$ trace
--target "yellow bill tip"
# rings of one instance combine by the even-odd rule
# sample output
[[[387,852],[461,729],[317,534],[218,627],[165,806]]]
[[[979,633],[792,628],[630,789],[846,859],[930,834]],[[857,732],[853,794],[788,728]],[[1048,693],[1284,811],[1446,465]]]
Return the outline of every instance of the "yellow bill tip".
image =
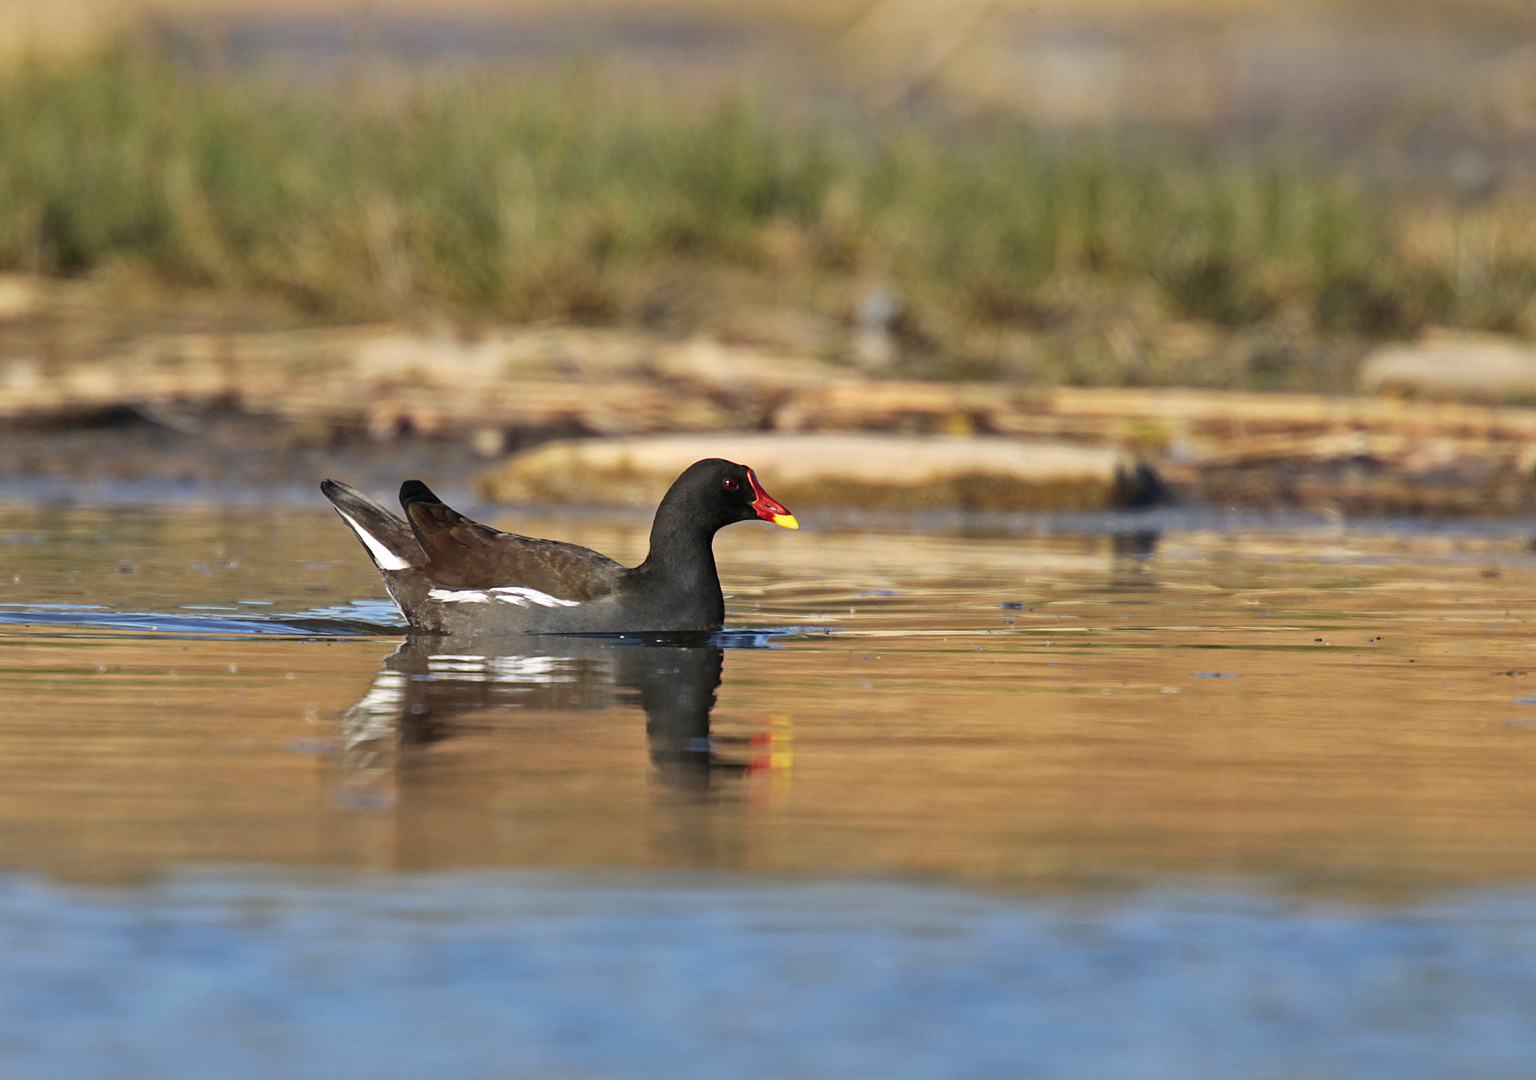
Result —
[[[799,524],[795,517],[791,514],[781,514],[772,516],[771,521],[775,524],[790,529],[799,529]]]

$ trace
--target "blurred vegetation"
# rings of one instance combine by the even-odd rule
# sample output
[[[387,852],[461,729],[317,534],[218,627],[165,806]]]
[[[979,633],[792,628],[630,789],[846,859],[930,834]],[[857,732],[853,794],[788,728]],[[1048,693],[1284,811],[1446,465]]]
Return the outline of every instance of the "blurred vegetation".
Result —
[[[1051,138],[1004,119],[958,125],[869,119],[850,110],[767,110],[749,96],[724,101],[624,86],[587,71],[534,79],[478,72],[326,76],[307,81],[192,71],[150,51],[128,48],[63,66],[22,68],[0,78],[0,269],[68,276],[129,274],[166,285],[280,299],[301,321],[356,320],[434,311],[465,319],[558,319],[689,331],[738,301],[804,308],[837,327],[855,321],[861,289],[886,282],[901,300],[897,328],[908,373],[1052,380],[1331,388],[1351,343],[1410,334],[1430,324],[1530,335],[1536,328],[1536,200],[1527,192],[1494,192],[1469,201],[1429,190],[1368,188],[1352,169],[1292,155],[1220,152],[1177,138]]]

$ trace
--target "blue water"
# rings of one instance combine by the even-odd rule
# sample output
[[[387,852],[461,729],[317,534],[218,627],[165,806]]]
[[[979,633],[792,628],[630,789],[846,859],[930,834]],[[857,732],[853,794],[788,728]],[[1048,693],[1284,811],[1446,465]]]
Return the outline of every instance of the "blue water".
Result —
[[[65,603],[0,605],[0,626],[23,628],[33,637],[46,637],[50,631],[77,634],[104,633],[116,638],[184,639],[236,639],[264,637],[311,639],[379,636],[398,637],[408,626],[392,602],[372,600],[358,600],[291,613],[258,611],[223,605],[185,605],[174,612],[137,612],[110,610],[103,606]],[[775,638],[827,634],[827,627],[797,625],[762,629],[727,628],[709,635],[708,642],[723,648],[774,648]],[[616,635],[583,635],[622,644],[629,640],[654,640],[655,636]],[[246,600],[241,604],[264,605],[269,602]]]
[[[35,637],[51,630],[74,632],[105,631],[117,637],[152,635],[169,639],[179,637],[241,638],[262,636],[308,638],[398,635],[406,626],[393,604],[383,601],[361,600],[288,614],[241,610],[224,606],[187,605],[176,611],[158,612],[118,611],[95,605],[67,604],[0,605],[0,626],[26,627]]]
[[[568,1078],[875,1080],[1032,1077],[1094,1080],[1527,1078],[1536,1073],[1536,890],[1483,891],[1395,908],[1290,900],[1209,889],[1043,898],[989,895],[897,883],[796,883],[727,876],[580,876],[569,873],[331,876],[201,871],[138,888],[87,890],[14,877],[0,883],[0,1074],[11,1080],[274,1078],[326,1080]]]

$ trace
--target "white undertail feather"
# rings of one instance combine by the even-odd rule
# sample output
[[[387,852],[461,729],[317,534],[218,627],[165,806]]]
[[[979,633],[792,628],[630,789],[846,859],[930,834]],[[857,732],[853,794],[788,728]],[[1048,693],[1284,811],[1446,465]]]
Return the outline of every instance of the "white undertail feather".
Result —
[[[368,550],[379,569],[388,571],[409,570],[410,564],[391,551],[382,543],[367,531],[354,519],[342,511],[338,510],[344,521],[351,527]]]

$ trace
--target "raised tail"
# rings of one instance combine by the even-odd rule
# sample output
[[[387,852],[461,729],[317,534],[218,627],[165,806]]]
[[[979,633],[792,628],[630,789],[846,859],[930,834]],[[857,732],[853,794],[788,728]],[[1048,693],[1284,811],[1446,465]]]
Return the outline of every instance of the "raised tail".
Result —
[[[393,513],[349,486],[332,480],[324,480],[320,488],[346,523],[355,532],[380,571],[397,571],[423,568],[427,562],[427,557],[410,526]]]
[[[401,487],[400,498],[407,522],[421,548],[437,570],[448,572],[448,568],[483,552],[484,545],[495,543],[504,536],[498,531],[469,519],[446,505],[420,480],[407,480]]]

